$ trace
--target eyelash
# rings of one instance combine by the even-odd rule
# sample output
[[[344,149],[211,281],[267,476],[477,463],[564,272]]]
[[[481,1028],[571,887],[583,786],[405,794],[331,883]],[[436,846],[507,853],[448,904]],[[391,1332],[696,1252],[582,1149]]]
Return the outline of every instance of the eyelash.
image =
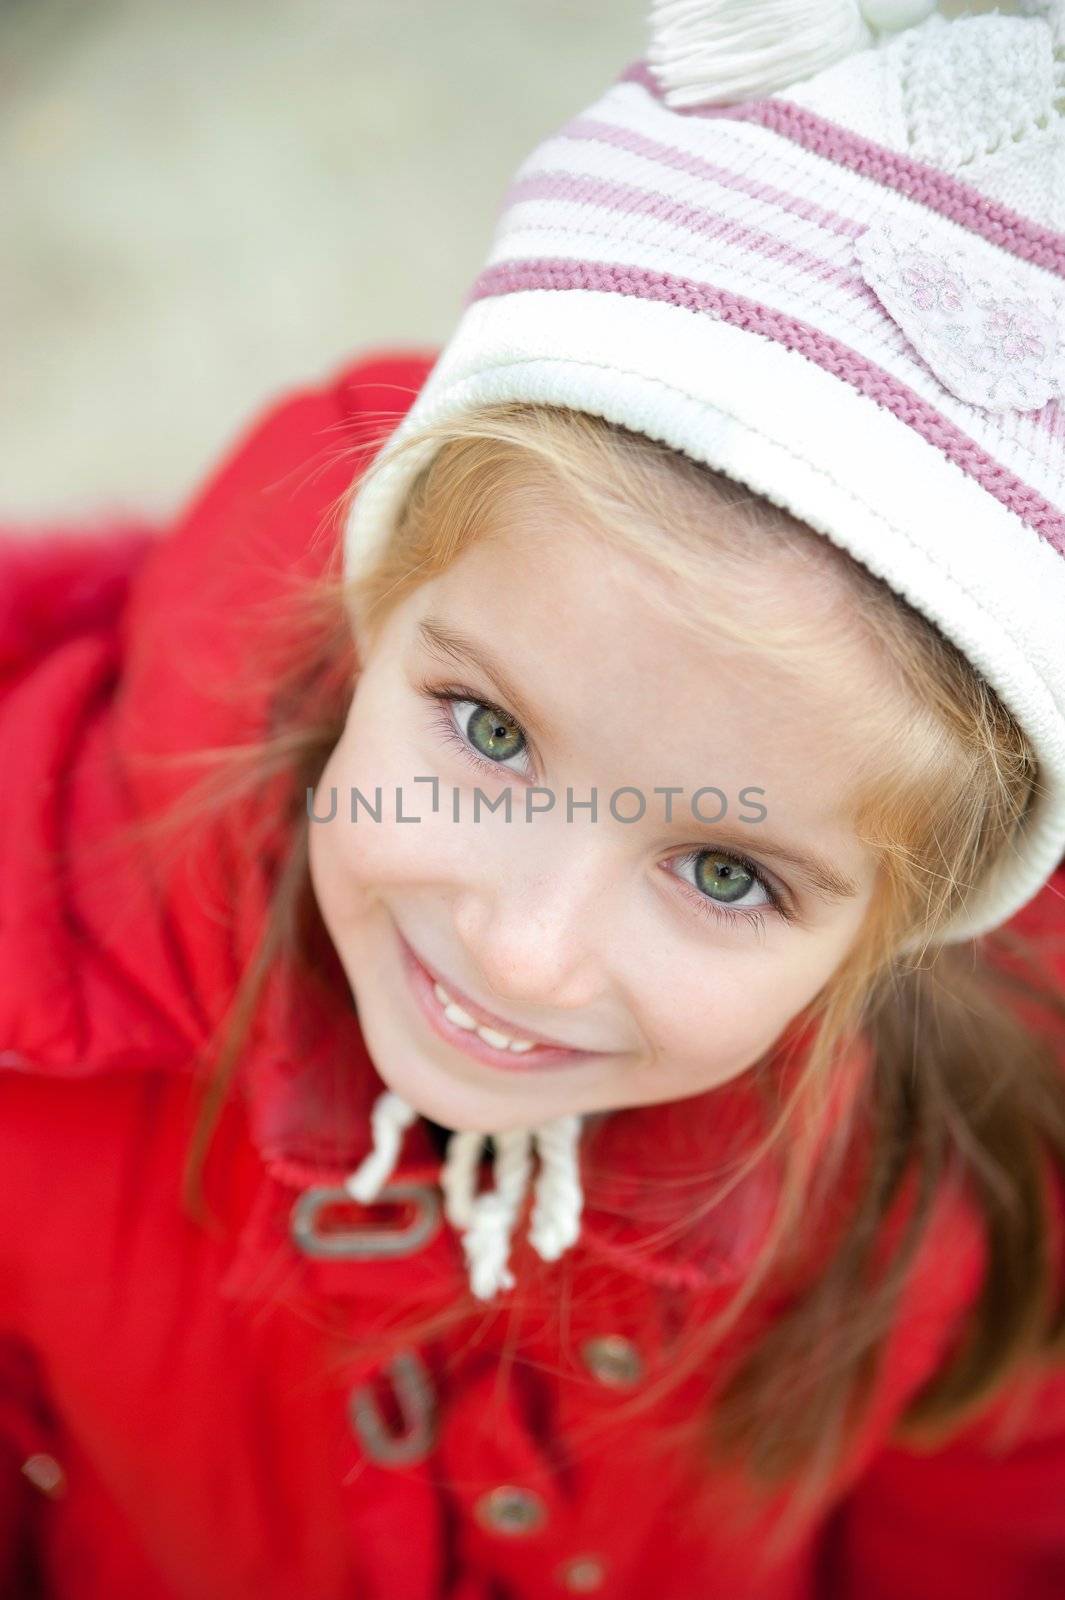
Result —
[[[469,701],[494,713],[515,726],[525,735],[520,722],[500,706],[466,689],[458,687],[434,688],[423,685],[419,691],[434,703],[433,720],[442,736],[474,767],[494,778],[501,772],[515,770],[486,760],[475,751],[457,727],[450,708],[454,702]],[[698,894],[683,879],[675,878],[696,910],[710,920],[734,925],[753,926],[761,933],[766,929],[765,911],[735,911],[717,905],[706,896]],[[721,853],[749,873],[769,897],[769,908],[786,923],[793,920],[780,895],[755,863],[743,856],[730,851]],[[706,852],[704,846],[672,859],[688,865]]]

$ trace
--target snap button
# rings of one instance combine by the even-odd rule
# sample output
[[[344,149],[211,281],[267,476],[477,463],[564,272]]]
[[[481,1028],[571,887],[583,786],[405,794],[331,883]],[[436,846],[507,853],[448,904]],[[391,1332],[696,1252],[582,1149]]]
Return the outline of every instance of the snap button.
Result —
[[[475,1505],[474,1513],[478,1521],[490,1531],[510,1535],[522,1535],[533,1531],[546,1521],[546,1508],[541,1498],[533,1492],[516,1486],[504,1485],[496,1488],[481,1497]]]
[[[290,1212],[290,1234],[295,1244],[307,1255],[330,1258],[371,1257],[377,1258],[408,1255],[419,1249],[435,1236],[441,1225],[440,1195],[433,1186],[426,1184],[397,1183],[383,1187],[372,1206],[406,1203],[414,1208],[414,1217],[406,1228],[391,1227],[320,1231],[318,1222],[321,1212],[332,1205],[359,1209],[359,1203],[342,1187],[312,1186],[299,1195]]]
[[[423,1459],[434,1448],[436,1432],[435,1391],[428,1370],[417,1351],[410,1350],[398,1353],[385,1369],[392,1384],[406,1429],[401,1435],[392,1431],[382,1415],[370,1383],[361,1384],[352,1391],[348,1409],[350,1423],[371,1459],[386,1466],[406,1466]]]
[[[620,1335],[614,1334],[590,1338],[584,1342],[581,1348],[582,1357],[588,1369],[597,1380],[612,1387],[630,1386],[638,1382],[643,1375],[643,1361],[638,1350],[631,1341]]]
[[[66,1475],[61,1465],[51,1454],[38,1452],[29,1456],[21,1465],[21,1471],[33,1485],[50,1498],[60,1498],[65,1494],[67,1484]]]
[[[582,1555],[565,1562],[558,1571],[558,1578],[563,1587],[573,1593],[593,1593],[601,1587],[605,1578],[605,1565],[599,1557],[594,1555]]]

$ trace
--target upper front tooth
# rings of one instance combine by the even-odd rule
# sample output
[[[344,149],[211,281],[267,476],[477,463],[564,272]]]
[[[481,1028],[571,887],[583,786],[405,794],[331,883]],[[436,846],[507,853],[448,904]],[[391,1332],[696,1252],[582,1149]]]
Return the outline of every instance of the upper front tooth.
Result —
[[[510,1045],[511,1041],[509,1036],[489,1027],[481,1025],[475,1029],[481,1038],[498,1049],[505,1049]]]
[[[434,982],[434,992],[444,1009],[444,1014],[448,1019],[467,1030],[477,1032],[486,1042],[499,1049],[510,1049],[519,1053],[534,1048],[534,1042],[526,1039],[514,1039],[498,1030],[477,1024],[474,1018],[455,1002],[451,998],[439,982]]]
[[[445,1016],[455,1024],[467,1030],[472,1031],[476,1029],[475,1019],[453,1000],[439,982],[434,982],[434,992],[443,1007]]]
[[[465,1029],[472,1031],[476,1029],[475,1019],[462,1008],[452,1001],[444,1006],[444,1015],[452,1022]]]

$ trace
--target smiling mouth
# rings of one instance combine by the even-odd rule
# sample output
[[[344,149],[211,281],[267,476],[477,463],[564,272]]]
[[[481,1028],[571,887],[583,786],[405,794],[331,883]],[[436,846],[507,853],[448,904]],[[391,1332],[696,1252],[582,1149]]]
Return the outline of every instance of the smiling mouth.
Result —
[[[400,933],[399,938],[407,973],[422,1010],[435,1032],[447,1042],[488,1064],[518,1071],[555,1064],[574,1063],[592,1059],[604,1053],[569,1048],[513,1030],[500,1019],[471,1002],[460,991],[457,996],[418,955]]]

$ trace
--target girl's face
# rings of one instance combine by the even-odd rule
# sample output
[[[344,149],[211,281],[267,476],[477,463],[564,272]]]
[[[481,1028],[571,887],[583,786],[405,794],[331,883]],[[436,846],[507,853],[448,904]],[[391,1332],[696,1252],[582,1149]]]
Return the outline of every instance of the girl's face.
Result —
[[[628,556],[609,556],[569,532],[562,511],[545,527],[543,496],[532,513],[511,515],[505,532],[476,545],[396,606],[364,661],[344,731],[315,794],[309,862],[318,904],[356,999],[364,1040],[382,1080],[423,1115],[445,1126],[486,1132],[695,1095],[753,1067],[828,980],[854,941],[873,892],[875,864],[846,817],[845,798],[863,752],[848,736],[849,708],[877,690],[877,661],[855,649],[847,672],[812,661],[800,681],[773,663],[697,638],[647,601],[648,572]],[[768,602],[774,616],[829,614],[823,578],[765,564],[743,604],[756,622]],[[408,946],[454,998],[474,1003],[477,1020],[498,1019],[489,1039],[448,1021],[430,983],[409,967]],[[566,1058],[500,1047],[499,1035],[551,1041],[584,1053]]]

